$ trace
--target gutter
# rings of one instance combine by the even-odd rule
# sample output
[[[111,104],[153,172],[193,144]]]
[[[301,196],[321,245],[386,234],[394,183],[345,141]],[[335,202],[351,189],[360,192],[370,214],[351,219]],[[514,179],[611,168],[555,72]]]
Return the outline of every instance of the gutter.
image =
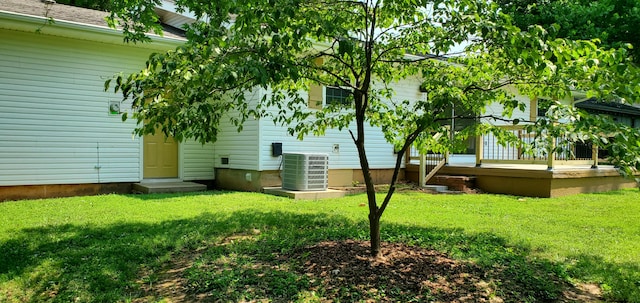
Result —
[[[103,26],[93,25],[69,21],[54,19],[55,23],[49,24],[48,18],[23,14],[0,10],[0,29],[14,30],[35,33],[39,27],[41,34],[71,38],[86,40],[119,45],[127,45],[123,39],[123,31]],[[186,39],[164,37],[150,34],[152,42],[148,43],[136,43],[135,46],[140,48],[156,50],[167,50],[175,48],[185,43]]]

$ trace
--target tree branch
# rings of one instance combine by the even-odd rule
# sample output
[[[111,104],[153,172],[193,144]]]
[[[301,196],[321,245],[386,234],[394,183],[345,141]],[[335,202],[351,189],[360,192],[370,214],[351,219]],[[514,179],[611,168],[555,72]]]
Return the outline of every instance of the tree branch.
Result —
[[[426,129],[426,125],[421,125],[416,128],[412,133],[408,135],[402,148],[398,151],[398,155],[396,159],[396,163],[394,169],[394,174],[393,174],[389,189],[386,194],[381,205],[377,211],[377,216],[381,216],[384,212],[390,201],[395,189],[401,164],[402,158],[404,154],[422,132]]]

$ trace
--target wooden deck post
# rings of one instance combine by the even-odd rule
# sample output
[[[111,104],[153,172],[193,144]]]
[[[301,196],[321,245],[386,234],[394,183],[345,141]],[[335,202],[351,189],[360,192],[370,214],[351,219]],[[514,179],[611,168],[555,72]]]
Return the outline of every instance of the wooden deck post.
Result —
[[[406,165],[410,164],[411,160],[411,147],[409,147],[405,152],[405,165]]]
[[[517,158],[519,161],[522,157],[523,152],[522,147],[523,146],[519,143],[517,147]],[[518,140],[519,142],[523,142],[522,137],[522,129],[520,129],[517,131],[518,135]]]
[[[420,187],[424,187],[426,184],[426,156],[424,153],[420,153],[419,166],[419,181]]]
[[[549,139],[549,145],[547,159],[547,164],[548,166],[547,170],[553,170],[554,166],[555,158],[555,156],[556,139],[550,136]]]
[[[477,135],[476,138],[476,160],[475,165],[476,167],[480,167],[483,159],[483,135]]]
[[[595,168],[594,169],[598,167],[598,157],[599,159],[598,151],[598,147],[597,145],[592,143],[592,157],[593,163],[591,167],[591,168]]]

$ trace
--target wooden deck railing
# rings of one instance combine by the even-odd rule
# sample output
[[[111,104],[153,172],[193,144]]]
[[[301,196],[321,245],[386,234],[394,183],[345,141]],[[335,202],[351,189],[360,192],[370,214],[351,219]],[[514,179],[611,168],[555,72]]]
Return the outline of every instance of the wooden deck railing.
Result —
[[[482,164],[546,164],[548,169],[552,169],[557,165],[590,165],[595,169],[598,165],[598,148],[589,143],[575,142],[568,140],[568,135],[555,138],[549,137],[547,144],[537,149],[532,147],[536,136],[535,132],[529,132],[522,126],[501,126],[507,131],[511,132],[520,140],[516,143],[501,145],[493,134],[489,134],[476,137],[476,167],[481,167]],[[413,146],[407,151],[406,164],[419,160],[419,182],[422,187],[445,165],[449,163],[449,154],[429,152],[422,154]],[[439,133],[434,135],[435,139],[445,134]]]
[[[568,136],[563,136],[555,138],[549,137],[544,147],[535,148],[533,144],[536,136],[535,132],[529,132],[522,126],[502,126],[505,130],[511,132],[519,139],[520,143],[500,145],[497,138],[492,134],[477,137],[476,146],[476,166],[480,166],[484,163],[521,164],[546,164],[549,170],[558,165],[569,165],[590,164],[596,168],[598,164],[598,149],[589,143],[575,142],[568,140]],[[525,152],[525,147],[527,147],[528,152]]]

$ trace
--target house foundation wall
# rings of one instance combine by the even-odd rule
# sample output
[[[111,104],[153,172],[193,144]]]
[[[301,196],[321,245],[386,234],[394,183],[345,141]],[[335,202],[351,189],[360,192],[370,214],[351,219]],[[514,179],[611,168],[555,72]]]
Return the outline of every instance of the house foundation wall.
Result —
[[[374,184],[390,184],[392,177],[393,177],[394,169],[372,169],[370,172]],[[353,170],[353,181],[358,182],[356,183],[364,184],[364,176],[361,170]],[[398,176],[398,180],[405,180],[405,170],[401,169]],[[343,186],[352,186],[352,183]]]
[[[554,179],[551,185],[551,197],[562,196],[583,193],[589,193],[609,191],[630,188],[634,188],[638,186],[635,181],[618,177],[598,177],[574,179]]]
[[[515,178],[507,176],[476,176],[476,186],[484,192],[491,193],[533,197],[551,197],[551,183],[552,179],[522,178]]]
[[[0,186],[0,201],[31,199],[53,198],[60,197],[83,196],[115,193],[124,194],[131,193],[132,183],[103,183],[101,184],[67,184],[45,185],[31,185],[9,186]]]
[[[280,171],[275,170],[263,171],[232,169],[220,168],[216,168],[216,176],[215,184],[217,188],[223,189],[247,191],[260,191],[266,187],[277,187],[282,185]],[[356,184],[364,183],[364,178],[361,170],[357,169],[330,169],[328,172],[328,183],[329,187],[350,187]],[[388,184],[393,174],[393,169],[374,169],[370,171],[375,184]],[[404,173],[400,173],[400,180],[404,177]]]

